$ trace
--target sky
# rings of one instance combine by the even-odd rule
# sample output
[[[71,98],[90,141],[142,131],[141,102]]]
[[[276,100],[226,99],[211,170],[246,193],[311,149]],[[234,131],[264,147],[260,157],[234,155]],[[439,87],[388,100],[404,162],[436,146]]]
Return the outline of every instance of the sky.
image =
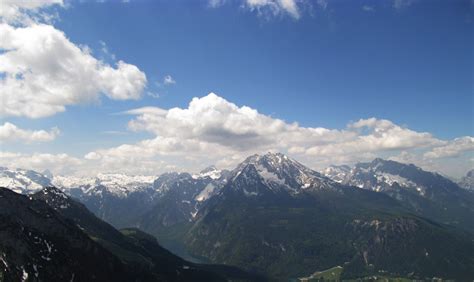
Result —
[[[332,164],[352,164],[380,157],[410,163],[457,178],[474,168],[474,114],[473,31],[474,1],[466,0],[313,0],[240,0],[162,1],[140,0],[118,1],[6,0],[0,8],[0,165],[39,170],[49,169],[56,174],[88,175],[103,172],[154,175],[167,171],[196,171],[213,164],[221,168],[232,168],[248,155],[270,151],[280,151],[315,169],[321,169]]]

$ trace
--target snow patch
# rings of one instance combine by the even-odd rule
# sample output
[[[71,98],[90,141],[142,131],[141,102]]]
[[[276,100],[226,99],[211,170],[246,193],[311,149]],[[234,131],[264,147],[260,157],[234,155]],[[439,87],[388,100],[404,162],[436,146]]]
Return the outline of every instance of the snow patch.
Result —
[[[84,194],[91,195],[102,195],[102,190],[96,188],[99,186],[103,186],[109,192],[118,197],[124,198],[129,194],[144,189],[151,188],[156,178],[155,176],[145,176],[139,175],[133,176],[122,174],[105,174],[101,173],[94,177],[56,176],[53,179],[53,184],[64,191],[75,188],[81,189]]]
[[[212,196],[215,190],[216,190],[217,186],[212,183],[209,183],[195,198],[196,201],[200,202],[205,201],[210,198],[211,194]]]
[[[266,167],[260,164],[256,165],[256,167],[259,174],[267,183],[272,182],[277,183],[281,185],[285,185],[285,180],[280,178],[277,174],[274,173],[269,171]]]
[[[245,196],[249,197],[253,196],[257,196],[260,195],[256,192],[251,192],[247,191],[244,187],[243,191]]]
[[[28,280],[29,275],[27,271],[26,273],[26,271],[22,265],[22,280],[23,282]]]

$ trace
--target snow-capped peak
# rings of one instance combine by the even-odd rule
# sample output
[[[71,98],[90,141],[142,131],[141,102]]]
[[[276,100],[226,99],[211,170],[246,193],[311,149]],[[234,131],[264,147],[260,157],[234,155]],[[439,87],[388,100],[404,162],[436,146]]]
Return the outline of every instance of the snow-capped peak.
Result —
[[[474,191],[474,169],[473,169],[469,171],[468,171],[466,175],[458,182],[459,186],[465,189],[472,191]]]
[[[208,177],[214,180],[221,178],[222,174],[222,171],[218,169],[214,166],[210,166],[199,172],[201,173],[197,174],[194,174],[192,177],[196,179],[199,178],[203,178]]]
[[[43,175],[35,171],[31,170],[19,169],[9,169],[4,167],[0,167],[0,187],[5,187],[11,189],[17,193],[26,194],[31,194],[39,191],[45,187],[52,185],[50,179]]]
[[[333,180],[341,183],[375,191],[390,191],[397,187],[404,188],[415,192],[422,196],[426,195],[427,186],[422,183],[422,179],[429,177],[438,177],[438,175],[424,171],[414,165],[404,164],[393,161],[377,158],[372,161],[365,163],[358,163],[352,167],[346,166],[331,166],[323,170],[322,173]]]
[[[244,164],[257,164],[265,162],[266,163],[272,166],[278,166],[289,162],[294,163],[298,163],[287,156],[281,153],[275,153],[269,152],[263,155],[255,154],[253,155],[248,157],[243,163]]]
[[[205,201],[211,197],[213,195],[214,195],[218,188],[219,188],[217,184],[215,183],[210,182],[210,183],[206,185],[206,186],[195,198],[196,201],[201,202]]]
[[[346,165],[336,166],[337,165],[332,165],[321,171],[322,174],[327,177],[339,183],[343,183],[345,180],[347,176],[351,171],[351,167],[350,167]]]
[[[101,192],[96,190],[92,189],[99,186],[105,187],[105,189],[116,196],[123,197],[130,193],[140,189],[152,187],[153,183],[156,178],[155,176],[130,175],[120,174],[100,173],[95,177],[87,177],[65,176],[55,176],[53,180],[53,184],[61,189],[66,190],[74,188],[78,188],[87,193]]]
[[[257,175],[265,184],[271,188],[280,189],[282,188],[291,193],[298,193],[300,189],[315,188],[323,188],[331,186],[334,182],[323,176],[317,172],[305,166],[281,153],[267,153],[264,155],[253,155],[249,157],[234,170],[230,179],[235,180],[242,175],[247,174],[241,177],[249,178],[253,178]]]

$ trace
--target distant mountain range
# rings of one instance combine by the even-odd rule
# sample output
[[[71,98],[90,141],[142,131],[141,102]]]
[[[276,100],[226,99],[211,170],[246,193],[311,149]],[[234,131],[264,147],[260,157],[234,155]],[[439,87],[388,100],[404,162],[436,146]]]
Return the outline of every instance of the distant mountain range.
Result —
[[[385,194],[395,199],[404,206],[419,215],[430,219],[436,221],[466,229],[470,231],[474,231],[474,222],[473,218],[474,212],[474,194],[463,189],[457,184],[439,174],[425,171],[413,165],[409,165],[380,159],[376,159],[369,163],[359,163],[352,167],[346,166],[332,166],[322,171],[324,175],[340,183],[378,192]]]
[[[155,177],[104,174],[89,178],[46,176],[32,171],[1,169],[0,184],[18,193],[40,195],[42,186],[54,185],[69,196],[77,199],[97,216],[118,228],[132,227],[141,229],[157,237],[162,245],[187,259],[238,266],[252,272],[264,273],[274,279],[285,279],[309,276],[315,272],[337,266],[342,266],[342,279],[378,275],[417,278],[438,278],[471,279],[474,275],[474,221],[474,195],[466,184],[462,187],[439,174],[425,171],[415,166],[380,159],[351,166],[332,166],[319,172],[311,169],[280,153],[249,156],[232,171],[221,171],[214,167],[210,167],[197,174],[181,173],[168,173]],[[468,183],[471,173],[459,183]]]
[[[7,187],[12,190],[18,193],[23,194],[27,194],[34,193],[39,191],[45,187],[52,186],[51,179],[42,174],[32,170],[16,169],[9,169],[4,167],[0,167],[0,187]]]

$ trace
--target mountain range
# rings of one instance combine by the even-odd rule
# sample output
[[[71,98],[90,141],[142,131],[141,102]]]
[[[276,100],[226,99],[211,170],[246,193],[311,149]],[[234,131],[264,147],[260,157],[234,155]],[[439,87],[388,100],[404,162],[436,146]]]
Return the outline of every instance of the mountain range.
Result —
[[[393,198],[413,212],[419,215],[432,220],[459,227],[470,231],[474,231],[474,221],[472,220],[474,212],[474,205],[473,194],[447,178],[439,174],[425,171],[414,165],[409,165],[380,159],[376,159],[369,163],[359,163],[352,167],[346,166],[331,166],[323,171],[324,175],[342,184],[354,186],[363,189],[379,192],[387,195]]]
[[[221,171],[214,167],[209,167],[197,174],[181,173],[166,173],[156,177],[103,174],[88,178],[49,176],[26,170],[0,169],[0,184],[36,200],[45,191],[41,188],[56,185],[67,199],[74,198],[83,215],[89,209],[93,214],[117,228],[134,228],[124,233],[144,234],[139,229],[157,237],[161,245],[188,260],[237,266],[253,273],[263,273],[272,279],[287,279],[308,276],[315,272],[337,266],[342,268],[342,278],[365,277],[371,275],[393,276],[420,279],[438,277],[470,280],[474,275],[474,240],[474,195],[466,185],[460,185],[436,173],[425,171],[413,165],[378,159],[368,163],[359,163],[353,166],[332,166],[317,172],[280,153],[250,156],[231,171]],[[58,205],[55,210],[68,218],[79,218]],[[101,238],[93,227],[88,227],[91,238]],[[76,221],[78,227],[86,224]],[[464,178],[460,183],[468,183]]]

